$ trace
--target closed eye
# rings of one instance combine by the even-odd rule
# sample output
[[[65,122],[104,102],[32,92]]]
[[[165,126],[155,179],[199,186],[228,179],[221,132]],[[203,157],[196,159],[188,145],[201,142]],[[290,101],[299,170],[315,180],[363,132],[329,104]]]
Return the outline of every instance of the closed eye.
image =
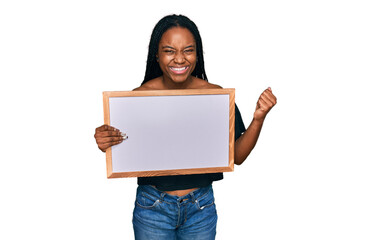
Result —
[[[174,54],[175,52],[175,50],[169,49],[164,49],[163,52],[167,54]]]

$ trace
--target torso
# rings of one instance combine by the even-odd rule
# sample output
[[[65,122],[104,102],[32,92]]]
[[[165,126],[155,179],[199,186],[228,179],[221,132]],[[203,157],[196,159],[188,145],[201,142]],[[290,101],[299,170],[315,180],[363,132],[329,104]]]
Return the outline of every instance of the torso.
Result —
[[[192,77],[192,82],[187,85],[187,87],[179,88],[170,88],[168,87],[163,83],[162,76],[151,80],[147,82],[141,86],[133,90],[134,91],[157,90],[161,90],[182,89],[215,89],[219,88],[223,88],[219,86],[218,85],[212,84],[202,79],[196,78],[197,77]],[[170,191],[164,191],[168,194],[178,196],[184,196],[197,189],[198,188],[191,188],[193,189],[189,189]]]

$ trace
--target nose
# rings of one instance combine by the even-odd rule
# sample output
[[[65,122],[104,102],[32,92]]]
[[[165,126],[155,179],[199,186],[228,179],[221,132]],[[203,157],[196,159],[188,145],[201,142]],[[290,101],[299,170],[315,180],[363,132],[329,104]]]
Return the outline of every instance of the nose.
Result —
[[[174,61],[174,62],[179,64],[184,63],[185,59],[183,52],[179,51],[175,54]]]

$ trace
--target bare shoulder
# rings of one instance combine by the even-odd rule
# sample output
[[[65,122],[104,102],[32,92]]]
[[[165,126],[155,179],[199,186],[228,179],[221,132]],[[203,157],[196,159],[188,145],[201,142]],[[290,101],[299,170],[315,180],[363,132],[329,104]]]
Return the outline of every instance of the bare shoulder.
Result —
[[[208,88],[213,89],[222,89],[222,87],[216,84],[208,83]]]
[[[222,87],[218,85],[210,83],[204,80],[199,78],[195,78],[194,80],[196,87],[194,88],[203,89],[222,89]]]
[[[132,90],[133,91],[139,91],[152,90],[146,86],[142,85],[143,86],[140,86]]]
[[[154,79],[153,79],[134,89],[132,90],[134,91],[138,91],[153,90],[157,90],[161,89],[161,86],[162,82],[161,82],[160,78],[156,78]]]

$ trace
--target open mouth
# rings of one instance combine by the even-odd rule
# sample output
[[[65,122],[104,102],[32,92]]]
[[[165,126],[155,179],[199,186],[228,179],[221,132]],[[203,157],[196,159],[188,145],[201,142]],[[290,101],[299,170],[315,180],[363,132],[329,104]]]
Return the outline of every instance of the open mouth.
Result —
[[[185,73],[188,69],[190,67],[186,66],[184,67],[177,68],[175,67],[170,67],[170,69],[173,73],[177,74],[181,74]]]

